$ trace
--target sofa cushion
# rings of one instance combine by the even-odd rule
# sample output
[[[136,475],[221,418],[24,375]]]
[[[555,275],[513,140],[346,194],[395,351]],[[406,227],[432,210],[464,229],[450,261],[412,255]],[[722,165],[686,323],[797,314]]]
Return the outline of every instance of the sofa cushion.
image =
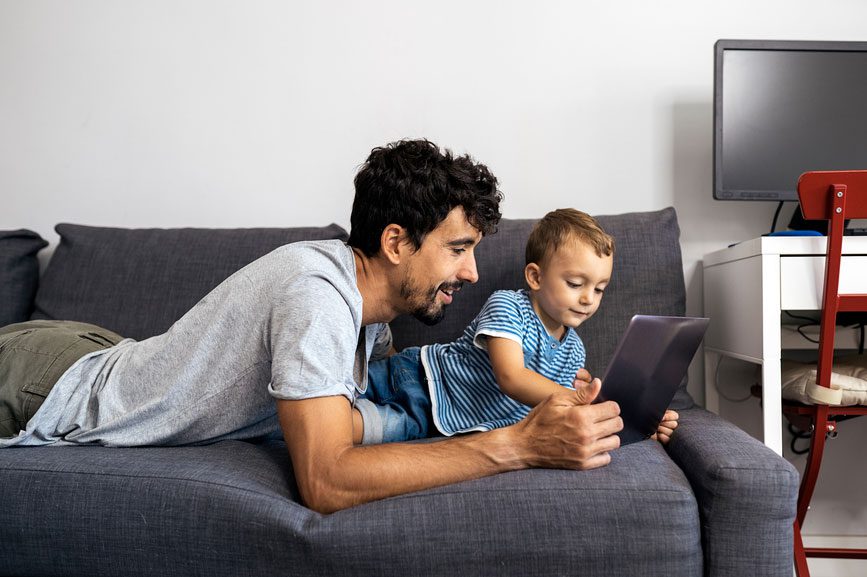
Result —
[[[40,235],[30,230],[20,229],[21,230],[0,231],[0,326],[28,320],[33,307],[33,301],[38,285],[39,266],[36,253],[48,244]]]
[[[314,228],[258,229],[127,229],[94,227],[60,223],[56,228],[60,242],[43,276],[35,301],[34,319],[61,319],[87,322],[107,328],[125,337],[141,339],[162,333],[219,283],[239,269],[281,245],[301,240],[346,239],[347,233],[338,225]]]
[[[587,369],[595,376],[602,376],[621,336],[632,316],[636,314],[683,316],[685,311],[685,290],[677,218],[674,208],[668,208],[658,211],[596,216],[602,227],[615,238],[616,245],[612,278],[597,313],[578,329],[587,349]],[[398,350],[407,346],[451,341],[458,337],[482,307],[487,298],[494,290],[507,288],[516,289],[524,287],[524,246],[536,219],[509,220],[503,218],[498,232],[480,243],[476,250],[479,281],[474,285],[465,285],[450,306],[443,322],[430,328],[410,317],[402,317],[390,323]],[[671,406],[677,409],[687,408],[693,404],[684,380]]]
[[[543,470],[517,471],[378,501],[323,516],[300,505],[286,446],[281,441],[262,444],[228,441],[202,447],[125,449],[93,447],[33,448],[0,450],[0,556],[0,574],[163,575],[252,575],[393,576],[480,575],[517,576],[569,575],[700,576],[702,557],[698,508],[688,481],[657,442],[635,443],[613,453],[610,466],[586,472]]]

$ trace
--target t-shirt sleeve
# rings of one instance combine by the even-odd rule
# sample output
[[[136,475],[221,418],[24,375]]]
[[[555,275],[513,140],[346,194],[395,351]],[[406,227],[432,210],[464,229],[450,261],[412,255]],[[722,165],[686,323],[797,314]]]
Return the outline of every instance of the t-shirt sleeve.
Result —
[[[383,358],[387,357],[392,347],[393,341],[392,335],[390,327],[386,322],[380,325],[377,325],[379,328],[374,344],[373,350],[371,354],[371,361],[379,360]]]
[[[358,335],[352,307],[329,281],[322,277],[312,276],[285,288],[281,301],[274,306],[271,319],[270,340],[272,365],[269,392],[275,398],[293,400],[340,395],[353,399],[355,386],[353,372],[358,340]]]
[[[523,312],[520,301],[520,295],[513,291],[496,291],[489,298],[476,318],[476,325],[473,342],[476,347],[487,350],[487,337],[497,337],[510,339],[520,344],[523,342],[524,332]]]

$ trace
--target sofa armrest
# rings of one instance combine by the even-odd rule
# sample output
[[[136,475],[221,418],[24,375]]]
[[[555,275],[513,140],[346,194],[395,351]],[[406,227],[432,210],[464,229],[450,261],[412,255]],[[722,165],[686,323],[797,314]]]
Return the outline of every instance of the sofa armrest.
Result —
[[[667,447],[669,454],[689,480],[697,499],[701,518],[705,571],[707,576],[728,576],[757,575],[792,576],[793,526],[800,475],[791,464],[742,430],[714,414],[697,407],[680,412],[679,426]]]

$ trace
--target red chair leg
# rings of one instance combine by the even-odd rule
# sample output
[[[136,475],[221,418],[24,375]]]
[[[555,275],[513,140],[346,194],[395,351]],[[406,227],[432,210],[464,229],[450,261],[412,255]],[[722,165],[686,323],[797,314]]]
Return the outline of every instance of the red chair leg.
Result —
[[[814,491],[820,468],[825,445],[828,420],[828,405],[816,405],[814,409],[813,428],[808,456],[799,491],[797,509],[797,521],[799,525],[803,526],[806,514]]]
[[[794,529],[793,533],[794,537],[794,558],[795,572],[797,577],[808,577],[810,576],[808,567],[799,524],[797,520],[794,523]]]

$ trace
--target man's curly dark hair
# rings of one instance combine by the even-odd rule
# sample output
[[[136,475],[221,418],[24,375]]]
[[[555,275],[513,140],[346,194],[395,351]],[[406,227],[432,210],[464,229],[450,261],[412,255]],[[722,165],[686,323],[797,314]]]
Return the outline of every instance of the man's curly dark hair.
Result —
[[[381,232],[390,224],[398,224],[406,229],[409,240],[417,251],[426,235],[435,229],[455,207],[462,206],[470,223],[484,235],[495,233],[501,216],[499,205],[503,197],[497,186],[497,179],[484,164],[477,163],[468,155],[454,157],[449,150],[441,151],[438,146],[426,139],[397,141],[382,147],[374,148],[355,178],[355,195],[351,216],[351,232],[347,243],[370,257],[379,253]]]

